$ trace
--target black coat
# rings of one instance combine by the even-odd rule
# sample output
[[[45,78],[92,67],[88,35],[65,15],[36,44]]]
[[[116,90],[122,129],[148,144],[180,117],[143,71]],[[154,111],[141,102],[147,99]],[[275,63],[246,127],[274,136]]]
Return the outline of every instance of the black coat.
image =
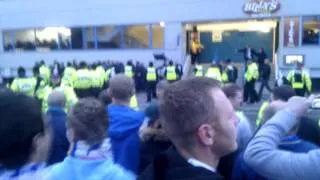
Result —
[[[315,120],[307,117],[302,117],[301,121],[300,122],[300,126],[297,135],[302,139],[308,141],[317,145],[320,146],[320,129],[318,125],[318,121]]]
[[[257,58],[257,63],[260,65],[264,64],[264,60],[267,58],[267,54],[263,51],[261,52],[256,52],[258,53],[254,52],[254,54]]]
[[[157,156],[154,160],[152,164],[140,175],[139,180],[173,180],[219,180],[224,179],[218,174],[210,171],[204,168],[200,167],[196,167],[188,163],[178,152],[174,147],[170,147],[168,151]]]
[[[261,67],[261,71],[260,69],[261,73],[260,71],[261,75],[261,79],[265,80],[269,80],[271,72],[271,68],[269,64],[262,64]]]

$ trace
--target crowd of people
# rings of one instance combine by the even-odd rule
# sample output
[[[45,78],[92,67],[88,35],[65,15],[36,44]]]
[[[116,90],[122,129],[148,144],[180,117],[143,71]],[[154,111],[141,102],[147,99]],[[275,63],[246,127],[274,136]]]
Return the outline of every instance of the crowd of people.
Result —
[[[293,84],[274,87],[271,92],[270,100],[263,104],[255,124],[241,110],[241,105],[252,92],[248,89],[252,80],[259,80],[257,65],[249,60],[245,76],[246,82],[244,88],[236,84],[238,74],[235,66],[228,59],[220,66],[213,62],[205,74],[202,64],[195,64],[192,77],[182,79],[182,67],[172,61],[159,69],[151,61],[145,69],[140,63],[134,66],[132,61],[128,61],[126,65],[110,62],[100,62],[89,65],[84,62],[76,63],[68,63],[66,67],[57,62],[51,67],[42,62],[37,63],[33,69],[33,77],[27,77],[24,68],[19,68],[18,77],[0,90],[0,165],[0,179],[24,180],[45,179],[51,180],[62,179],[90,179],[94,180],[105,179],[125,180],[136,179],[146,180],[185,179],[230,179],[235,180],[250,179],[302,179],[315,180],[320,178],[319,163],[320,128],[317,120],[307,117],[307,110],[311,100],[296,95],[303,96]],[[139,81],[145,81],[148,106],[140,110],[136,95]],[[297,82],[297,75],[293,72],[292,78]],[[144,69],[144,73],[140,73],[139,68]],[[302,86],[307,85],[303,79]]]

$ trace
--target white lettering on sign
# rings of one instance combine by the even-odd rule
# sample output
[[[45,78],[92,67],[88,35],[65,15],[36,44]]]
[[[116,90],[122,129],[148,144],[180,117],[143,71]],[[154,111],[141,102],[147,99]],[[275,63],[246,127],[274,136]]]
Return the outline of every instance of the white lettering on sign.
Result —
[[[250,14],[270,14],[275,12],[280,9],[280,4],[279,0],[250,0],[244,5],[243,9],[245,13]]]

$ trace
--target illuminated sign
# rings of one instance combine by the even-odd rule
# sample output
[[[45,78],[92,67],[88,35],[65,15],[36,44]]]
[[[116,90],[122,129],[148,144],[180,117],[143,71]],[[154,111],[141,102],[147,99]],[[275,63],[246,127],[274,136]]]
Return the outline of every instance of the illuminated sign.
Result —
[[[304,64],[304,55],[284,55],[284,64],[287,65],[293,65],[297,63],[301,63]]]
[[[281,5],[279,1],[280,0],[248,0],[248,2],[244,5],[243,10],[246,13],[252,15],[266,14],[270,14],[274,13],[279,10]]]

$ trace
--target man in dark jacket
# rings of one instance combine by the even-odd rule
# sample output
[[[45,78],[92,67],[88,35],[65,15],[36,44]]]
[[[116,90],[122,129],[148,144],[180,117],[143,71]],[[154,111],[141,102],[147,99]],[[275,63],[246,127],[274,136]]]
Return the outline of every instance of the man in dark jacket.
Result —
[[[250,48],[247,44],[245,47],[245,48],[240,49],[236,50],[237,52],[242,53],[243,53],[244,59],[244,63],[245,61],[244,67],[248,66],[247,65],[248,60],[252,60],[253,58],[253,56],[255,53],[254,49]]]
[[[257,51],[259,52],[255,52],[254,50],[254,55],[256,56],[259,69],[259,71],[260,73],[265,62],[265,58],[266,59],[268,58],[266,53],[265,52],[263,48],[261,48]]]
[[[219,174],[216,169],[220,158],[236,150],[237,149],[236,134],[236,128],[237,118],[230,102],[220,88],[220,83],[216,80],[208,78],[190,78],[192,79],[181,80],[169,85],[165,90],[160,105],[160,113],[163,118],[163,127],[166,134],[172,142],[174,146],[164,153],[155,157],[153,162],[142,174],[138,179],[149,180],[164,180],[189,179],[206,180],[210,179],[214,180],[219,179],[224,179]]]
[[[259,71],[261,79],[261,84],[259,92],[259,99],[261,99],[262,95],[262,94],[264,87],[271,93],[272,90],[271,89],[269,85],[269,81],[271,72],[271,68],[270,63],[268,59],[266,59],[265,58],[264,63]]]
[[[52,128],[53,134],[53,138],[52,143],[51,150],[49,154],[48,165],[50,165],[63,161],[67,154],[69,147],[69,142],[66,136],[66,114],[64,110],[66,102],[66,99],[63,91],[55,91],[49,95],[48,99],[48,103],[49,107],[47,112],[47,116]]]

